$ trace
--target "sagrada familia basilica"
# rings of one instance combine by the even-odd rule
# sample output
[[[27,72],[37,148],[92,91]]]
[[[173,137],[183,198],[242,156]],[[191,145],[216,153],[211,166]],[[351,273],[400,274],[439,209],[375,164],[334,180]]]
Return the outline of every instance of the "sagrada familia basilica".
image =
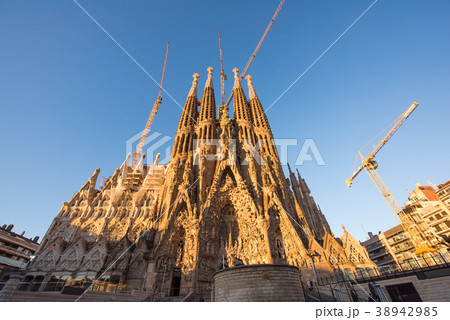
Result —
[[[199,74],[195,74],[179,122],[169,164],[146,164],[142,155],[138,164],[132,165],[130,157],[96,190],[99,168],[68,202],[64,202],[60,211],[49,228],[36,255],[25,276],[30,281],[40,280],[43,284],[39,290],[43,290],[46,283],[70,280],[92,281],[97,279],[135,289],[179,295],[188,293],[193,288],[210,288],[214,280],[213,274],[221,269],[241,265],[268,264],[289,264],[299,268],[304,278],[314,279],[313,268],[320,275],[331,274],[340,268],[351,270],[375,267],[364,248],[344,230],[344,236],[336,239],[325,217],[316,204],[304,179],[289,168],[289,178],[284,174],[266,115],[253,86],[251,77],[247,75],[248,95],[247,99],[236,69],[233,91],[233,118],[229,117],[228,106],[220,106],[217,118],[211,67],[200,100],[197,93]]]

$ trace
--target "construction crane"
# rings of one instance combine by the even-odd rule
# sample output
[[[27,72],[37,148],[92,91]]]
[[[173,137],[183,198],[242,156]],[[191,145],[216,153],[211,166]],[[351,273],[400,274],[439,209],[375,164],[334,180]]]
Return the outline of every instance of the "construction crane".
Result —
[[[218,30],[218,37],[219,47],[220,63],[221,73],[220,71],[221,79],[221,106],[222,108],[225,104],[225,93],[224,82],[227,78],[225,74],[224,75],[223,61],[222,54],[221,41],[220,30]]]
[[[136,150],[133,154],[132,167],[135,167],[141,157],[144,145],[150,131],[151,126],[155,116],[158,110],[159,104],[162,104],[162,99],[161,94],[166,65],[169,47],[169,42],[167,42],[165,56],[159,88],[158,95],[144,129],[142,135],[138,144]]]
[[[377,188],[399,221],[403,229],[410,237],[412,243],[416,249],[416,254],[420,254],[436,250],[431,248],[434,247],[438,244],[437,236],[426,233],[426,226],[424,225],[424,221],[419,218],[406,214],[380,177],[376,171],[378,164],[374,159],[376,155],[395,133],[417,107],[419,105],[417,102],[413,102],[408,109],[395,120],[392,127],[370,154],[366,157],[364,157],[361,151],[358,151],[362,164],[352,175],[350,178],[345,181],[348,187],[352,186],[353,181],[360,172],[365,169]]]
[[[417,107],[419,105],[417,102],[413,102],[409,108],[401,115],[395,120],[393,125],[386,135],[374,149],[365,160],[361,166],[354,172],[350,178],[345,181],[348,187],[351,187],[353,181],[360,172],[366,167],[371,166],[375,169],[379,166],[377,164],[374,160],[375,155],[379,152],[382,147],[386,144],[393,135],[400,127]],[[359,150],[358,152],[361,157],[361,153]]]
[[[286,0],[281,0],[273,16],[260,40],[251,56],[246,65],[243,71],[240,76],[240,82],[243,79],[250,67],[255,57],[258,52],[268,33],[272,25],[279,13],[285,1]],[[233,92],[232,92],[226,104],[227,107],[231,101],[233,97]]]

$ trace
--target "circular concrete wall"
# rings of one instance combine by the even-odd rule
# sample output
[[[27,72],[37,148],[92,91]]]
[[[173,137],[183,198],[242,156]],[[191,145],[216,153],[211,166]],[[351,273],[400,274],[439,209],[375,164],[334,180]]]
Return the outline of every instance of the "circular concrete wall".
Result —
[[[254,265],[240,266],[226,269],[216,272],[214,276],[214,284],[213,301],[222,302],[230,301],[230,302],[253,301],[305,301],[300,278],[300,273],[298,268],[290,265]]]

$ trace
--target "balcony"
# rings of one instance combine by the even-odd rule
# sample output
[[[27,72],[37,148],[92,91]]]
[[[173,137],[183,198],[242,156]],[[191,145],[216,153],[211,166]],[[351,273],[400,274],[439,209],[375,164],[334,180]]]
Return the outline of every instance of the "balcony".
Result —
[[[383,243],[380,241],[376,241],[378,242],[369,245],[365,247],[368,252],[373,251],[380,248],[384,247]]]
[[[379,251],[381,252],[371,253],[370,252],[369,256],[371,260],[384,256],[389,255],[389,253],[385,251]]]

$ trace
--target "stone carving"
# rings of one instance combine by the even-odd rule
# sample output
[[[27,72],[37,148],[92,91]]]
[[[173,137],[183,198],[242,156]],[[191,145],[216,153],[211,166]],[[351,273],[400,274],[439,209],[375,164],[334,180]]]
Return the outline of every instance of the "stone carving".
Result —
[[[338,263],[352,269],[357,262],[370,261],[351,239],[345,242],[346,249],[335,239],[322,213],[316,205],[304,180],[289,170],[290,176],[286,179],[275,147],[271,145],[273,137],[266,115],[252,84],[250,100],[246,98],[236,69],[235,74],[233,110],[234,118],[230,119],[227,107],[221,106],[220,119],[216,119],[216,109],[210,68],[210,74],[200,103],[197,96],[197,74],[189,92],[179,123],[169,164],[148,164],[138,168],[132,166],[129,156],[99,190],[95,189],[98,169],[61,210],[38,252],[38,257],[30,268],[35,271],[44,271],[50,276],[53,271],[64,270],[69,274],[84,275],[89,271],[107,271],[107,275],[119,276],[122,284],[133,281],[133,286],[160,293],[162,283],[166,289],[172,284],[175,270],[181,270],[181,289],[210,285],[215,271],[224,266],[230,267],[242,264],[288,264],[308,269],[309,253],[313,249],[319,257],[315,260],[322,270],[332,272]],[[198,136],[209,139],[220,137],[214,162],[205,157],[215,149],[207,146],[198,152],[193,149],[193,141]],[[68,249],[78,240],[80,245],[76,251],[66,254],[53,248],[61,248],[62,240]],[[199,165],[193,158],[199,156]],[[259,149],[258,140],[264,142]],[[323,244],[325,251],[318,245]]]
[[[66,228],[62,234],[62,236],[63,240],[68,242],[71,241],[71,240],[77,229],[77,226],[71,225],[70,226]]]

